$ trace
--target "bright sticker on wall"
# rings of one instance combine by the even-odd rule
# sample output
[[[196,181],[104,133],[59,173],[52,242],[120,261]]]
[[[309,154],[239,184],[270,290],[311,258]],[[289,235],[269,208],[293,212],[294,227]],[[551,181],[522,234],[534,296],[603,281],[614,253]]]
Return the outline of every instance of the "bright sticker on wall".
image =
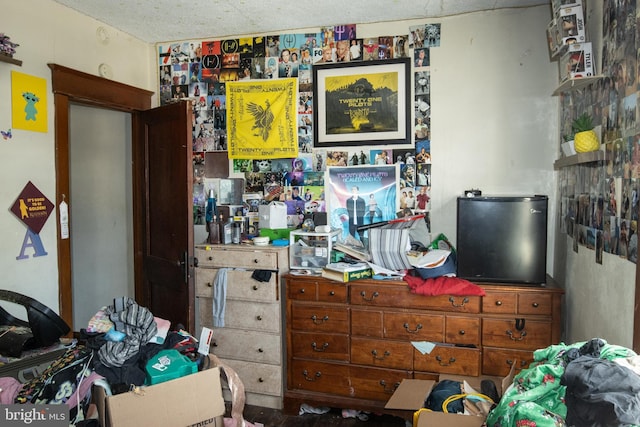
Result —
[[[230,159],[258,159],[291,158],[298,156],[298,147],[296,121],[297,111],[297,79],[288,78],[269,81],[243,82],[229,82],[226,87],[227,105],[228,110],[227,131],[229,136],[228,155]]]
[[[12,134],[11,129],[6,130],[8,131],[1,131],[0,129],[0,133],[1,133],[4,140],[7,140],[12,138]]]
[[[38,234],[41,230],[52,212],[54,207],[53,203],[43,195],[37,187],[29,180],[10,209],[18,219],[28,227],[22,247],[21,252],[17,259],[29,258],[25,253],[27,247],[32,247],[35,252],[34,257],[47,255],[40,238]]]
[[[40,132],[47,132],[47,108],[46,79],[32,76],[18,72],[12,70],[12,93],[11,97],[12,105],[12,128]]]

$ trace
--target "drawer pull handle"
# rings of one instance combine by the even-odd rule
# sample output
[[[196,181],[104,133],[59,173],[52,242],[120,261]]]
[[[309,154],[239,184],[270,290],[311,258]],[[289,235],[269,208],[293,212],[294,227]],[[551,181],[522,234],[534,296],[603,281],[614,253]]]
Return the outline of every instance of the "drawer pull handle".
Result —
[[[258,348],[258,352],[261,353],[265,352],[264,351],[262,348]]]
[[[377,349],[376,351],[375,349],[371,351],[372,354],[374,359],[379,360],[383,360],[390,356],[392,354],[388,351],[385,351],[383,355],[384,356],[379,357],[378,354]]]
[[[534,302],[533,304],[532,302],[532,307],[534,308],[538,308],[539,306],[540,305],[536,302]]]
[[[519,336],[518,337],[514,336],[513,332],[511,330],[507,330],[506,333],[512,341],[519,341],[523,340],[527,333],[526,331],[521,331]]]
[[[366,297],[366,291],[361,291],[360,295],[361,295],[363,300],[368,301],[372,301],[379,296],[379,293],[377,291],[373,292],[372,296],[369,298]]]
[[[213,286],[211,282],[207,282],[206,285],[207,287],[211,288]]]
[[[498,300],[496,302],[495,300],[495,305],[498,306],[502,306],[503,302],[502,304],[502,301]]]
[[[379,384],[383,387],[383,391],[387,394],[393,394],[400,384],[399,382],[394,383],[393,387],[391,388],[387,388],[387,386],[385,380],[380,380]]]
[[[299,291],[299,293],[304,294],[305,293],[305,289],[303,288],[302,287]]]
[[[314,324],[321,324],[328,321],[330,316],[326,315],[321,319],[317,319],[319,318],[315,315],[312,315],[311,318]]]
[[[440,366],[450,366],[457,361],[455,357],[450,357],[448,363],[444,363],[442,360],[442,357],[439,355],[438,354],[435,358],[438,362]]]
[[[261,321],[263,320],[263,317],[261,315],[257,315],[259,316],[256,316],[256,320]]]
[[[213,257],[211,256],[210,255],[207,259],[210,261],[213,261]]]
[[[264,381],[264,380],[261,376],[259,379],[258,377],[258,382],[263,383]]]
[[[465,335],[466,331],[465,333],[465,330],[460,330],[459,333],[459,335]]]
[[[514,361],[510,359],[507,359],[506,362],[507,365],[512,366],[514,363]],[[520,361],[520,367],[522,368],[526,367],[527,363],[527,362],[523,360],[524,361]]]
[[[334,296],[335,294],[335,290],[334,292],[333,290],[329,292],[330,297],[331,296]]]
[[[316,379],[321,377],[321,375],[322,375],[320,371],[317,371],[314,376],[315,377],[309,377],[307,369],[303,371],[303,376],[305,379],[305,380],[313,382],[317,380]]]
[[[422,324],[419,323],[417,324],[415,329],[414,330],[410,330],[409,328],[409,324],[408,323],[404,323],[403,326],[408,333],[417,333],[423,327]]]
[[[253,284],[252,288],[255,292],[256,291],[258,290],[258,286],[254,285]]]
[[[253,261],[256,265],[257,263],[258,265],[259,261],[258,259],[254,259]]]
[[[317,352],[323,352],[328,348],[329,344],[328,342],[323,343],[322,348],[318,348],[317,344],[314,341],[311,345],[313,350]]]
[[[452,295],[450,298],[449,296],[449,301],[453,307],[462,307],[467,303],[469,302],[469,299],[466,297],[465,296],[460,304],[456,304],[455,301],[455,299]]]

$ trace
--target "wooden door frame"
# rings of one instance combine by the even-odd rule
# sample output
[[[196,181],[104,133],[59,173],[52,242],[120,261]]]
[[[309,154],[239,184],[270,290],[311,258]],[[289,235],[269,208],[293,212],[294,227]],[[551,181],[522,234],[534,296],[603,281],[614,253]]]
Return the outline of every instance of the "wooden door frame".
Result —
[[[71,216],[73,207],[70,192],[69,139],[69,111],[71,103],[111,110],[132,113],[132,150],[133,210],[134,276],[136,299],[142,294],[141,285],[143,281],[142,249],[144,234],[144,200],[140,195],[144,194],[144,155],[138,135],[134,131],[138,119],[137,112],[150,109],[153,92],[113,81],[55,64],[49,63],[52,75],[52,91],[54,95],[55,159],[56,187],[56,207],[63,201],[69,204],[69,211]],[[59,221],[57,227],[59,306],[60,316],[74,331],[73,320],[73,299],[70,239],[61,239]]]

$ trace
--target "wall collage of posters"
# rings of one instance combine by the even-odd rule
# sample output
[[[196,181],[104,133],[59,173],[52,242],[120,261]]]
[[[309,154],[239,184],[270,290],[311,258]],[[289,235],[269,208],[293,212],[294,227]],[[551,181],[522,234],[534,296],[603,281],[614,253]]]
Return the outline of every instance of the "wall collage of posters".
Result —
[[[325,176],[328,167],[340,167],[341,173],[333,176],[345,176],[344,171],[366,171],[368,183],[376,175],[388,187],[390,176],[393,192],[378,193],[379,185],[361,185],[361,195],[368,202],[365,223],[395,218],[396,214],[424,213],[428,223],[431,179],[430,128],[430,49],[440,45],[440,24],[424,24],[409,27],[406,35],[357,38],[355,24],[322,28],[316,33],[293,33],[208,41],[182,41],[158,46],[159,62],[159,81],[161,105],[186,100],[193,104],[194,224],[203,223],[208,178],[205,174],[205,153],[229,149],[227,83],[251,80],[297,78],[297,122],[289,123],[297,132],[298,153],[295,158],[233,159],[233,172],[245,174],[244,215],[257,216],[258,204],[281,200],[287,204],[287,213],[295,219],[306,213],[327,211]],[[410,144],[411,148],[391,149],[386,146],[369,146],[344,144],[340,147],[314,148],[312,67],[315,63],[389,60],[394,58],[408,58],[413,63],[411,79],[412,88],[405,88],[412,97],[414,112],[406,112],[413,121],[413,137],[408,135],[405,147]],[[390,175],[384,171],[383,165],[394,170]],[[346,180],[340,184],[346,188]],[[393,206],[389,217],[389,205]]]
[[[636,263],[638,254],[638,215],[640,191],[640,132],[638,116],[638,92],[640,88],[638,55],[640,51],[637,20],[640,16],[636,7],[636,0],[622,2],[604,1],[605,9],[603,15],[603,44],[601,78],[586,88],[562,94],[561,102],[561,122],[562,136],[570,133],[572,119],[585,112],[593,116],[595,125],[602,125],[602,140],[605,152],[605,161],[571,166],[560,169],[559,179],[560,213],[563,219],[560,223],[561,231],[573,238],[573,249],[577,252],[581,246],[594,250],[596,263],[603,263],[603,252],[615,255]]]

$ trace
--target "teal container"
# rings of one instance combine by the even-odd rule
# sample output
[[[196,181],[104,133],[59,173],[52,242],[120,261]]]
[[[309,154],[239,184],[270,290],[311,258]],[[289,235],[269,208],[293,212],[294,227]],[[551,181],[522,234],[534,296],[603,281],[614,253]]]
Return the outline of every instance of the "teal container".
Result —
[[[192,361],[187,357],[181,354],[178,350],[172,349],[162,350],[148,361],[146,365],[146,385],[153,385],[195,373],[198,371],[196,362]]]

